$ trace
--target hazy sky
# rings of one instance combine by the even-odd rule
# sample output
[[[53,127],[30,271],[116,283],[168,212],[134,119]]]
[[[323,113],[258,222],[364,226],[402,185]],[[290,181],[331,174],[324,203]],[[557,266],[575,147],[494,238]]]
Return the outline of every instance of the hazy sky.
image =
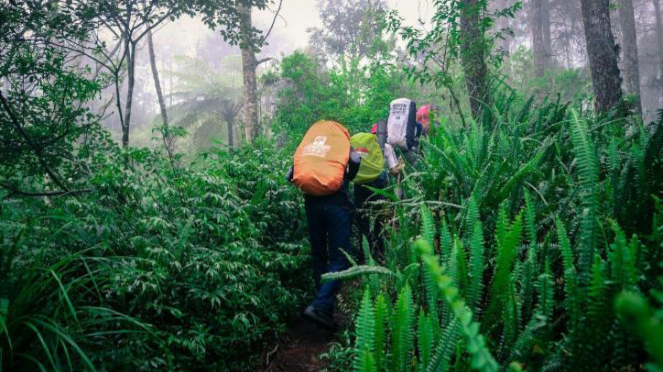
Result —
[[[300,49],[306,46],[308,39],[307,28],[319,26],[320,22],[317,5],[318,0],[283,0],[282,8],[269,40],[271,44],[278,47],[279,52],[289,53],[296,49]],[[169,44],[186,49],[188,54],[193,56],[197,43],[212,32],[198,20],[187,18],[183,18],[172,24],[167,25],[154,36],[159,45]],[[426,21],[432,14],[431,0],[387,0],[388,6],[399,11],[408,24],[414,25],[420,17]],[[276,4],[272,4],[272,10],[254,11],[254,25],[266,31],[274,18],[274,12],[278,5],[278,0],[275,0]]]
[[[286,40],[288,44],[298,48],[304,47],[307,43],[308,39],[307,28],[319,26],[320,22],[317,5],[318,0],[283,0],[283,6],[281,12],[281,17],[277,21],[273,33],[276,38]],[[387,0],[388,5],[393,9],[398,10],[401,15],[406,19],[408,23],[414,24],[419,16],[419,10],[421,10],[421,17],[426,20],[431,14],[430,0]],[[264,24],[266,29],[273,19],[273,12],[269,11],[261,11],[255,13],[254,17],[256,24]]]

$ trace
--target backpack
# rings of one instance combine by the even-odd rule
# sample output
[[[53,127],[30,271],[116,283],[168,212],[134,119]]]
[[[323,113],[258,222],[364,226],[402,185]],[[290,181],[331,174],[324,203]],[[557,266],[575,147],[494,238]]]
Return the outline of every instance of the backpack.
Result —
[[[406,151],[415,146],[416,114],[416,105],[414,101],[406,98],[400,98],[391,102],[389,116],[387,123],[387,143],[395,147],[400,147]]]
[[[376,135],[368,133],[359,133],[352,136],[350,141],[351,145],[354,149],[362,158],[358,172],[354,180],[355,184],[362,184],[374,181],[380,176],[384,169],[385,160]]]
[[[350,138],[348,130],[339,123],[331,121],[319,121],[310,127],[297,149],[294,156],[294,170],[292,182],[308,195],[318,196],[331,195],[342,187],[350,153]]]

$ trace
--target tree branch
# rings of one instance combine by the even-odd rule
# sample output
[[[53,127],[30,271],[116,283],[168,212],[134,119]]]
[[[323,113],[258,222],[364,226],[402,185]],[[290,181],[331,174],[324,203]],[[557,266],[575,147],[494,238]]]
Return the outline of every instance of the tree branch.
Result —
[[[255,65],[256,67],[263,63],[264,63],[272,59],[272,57],[266,57],[268,58],[264,58],[255,62]]]
[[[10,193],[3,198],[7,199],[16,195],[24,197],[45,197],[60,196],[75,195],[87,193],[93,191],[91,188],[65,191],[41,191],[37,192],[31,191],[24,191],[16,188],[6,183],[0,182],[0,187],[1,187],[10,191]]]
[[[69,191],[69,190],[60,179],[58,174],[50,168],[44,159],[42,150],[39,146],[35,145],[29,136],[22,127],[19,122],[1,91],[0,92],[0,102],[10,118],[11,122],[17,131],[28,145],[35,153],[40,164],[44,169],[48,175],[52,178],[54,183],[63,190]]]
[[[283,2],[283,0],[280,0],[279,5],[275,14],[272,22],[270,27],[268,31],[262,39],[260,40],[259,45],[262,46],[263,44],[267,39],[271,33],[275,24],[276,20],[277,19],[282,8]]]

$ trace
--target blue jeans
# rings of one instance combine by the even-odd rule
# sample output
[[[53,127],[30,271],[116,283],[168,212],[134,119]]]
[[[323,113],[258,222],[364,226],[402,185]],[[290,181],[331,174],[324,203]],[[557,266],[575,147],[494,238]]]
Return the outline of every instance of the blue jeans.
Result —
[[[333,311],[336,295],[341,287],[341,281],[328,281],[322,284],[320,278],[324,273],[341,271],[348,268],[349,264],[341,249],[352,255],[350,243],[351,227],[351,212],[349,207],[326,203],[306,203],[306,212],[309,228],[314,278],[316,285],[316,296],[311,305],[319,310],[329,312]]]

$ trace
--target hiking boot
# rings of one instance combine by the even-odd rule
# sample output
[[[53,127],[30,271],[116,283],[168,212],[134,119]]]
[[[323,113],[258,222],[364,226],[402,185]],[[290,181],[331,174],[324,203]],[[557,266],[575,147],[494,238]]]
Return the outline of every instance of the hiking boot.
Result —
[[[330,312],[327,312],[317,309],[310,304],[304,311],[304,316],[321,326],[332,331],[338,330],[338,324],[334,319]]]

